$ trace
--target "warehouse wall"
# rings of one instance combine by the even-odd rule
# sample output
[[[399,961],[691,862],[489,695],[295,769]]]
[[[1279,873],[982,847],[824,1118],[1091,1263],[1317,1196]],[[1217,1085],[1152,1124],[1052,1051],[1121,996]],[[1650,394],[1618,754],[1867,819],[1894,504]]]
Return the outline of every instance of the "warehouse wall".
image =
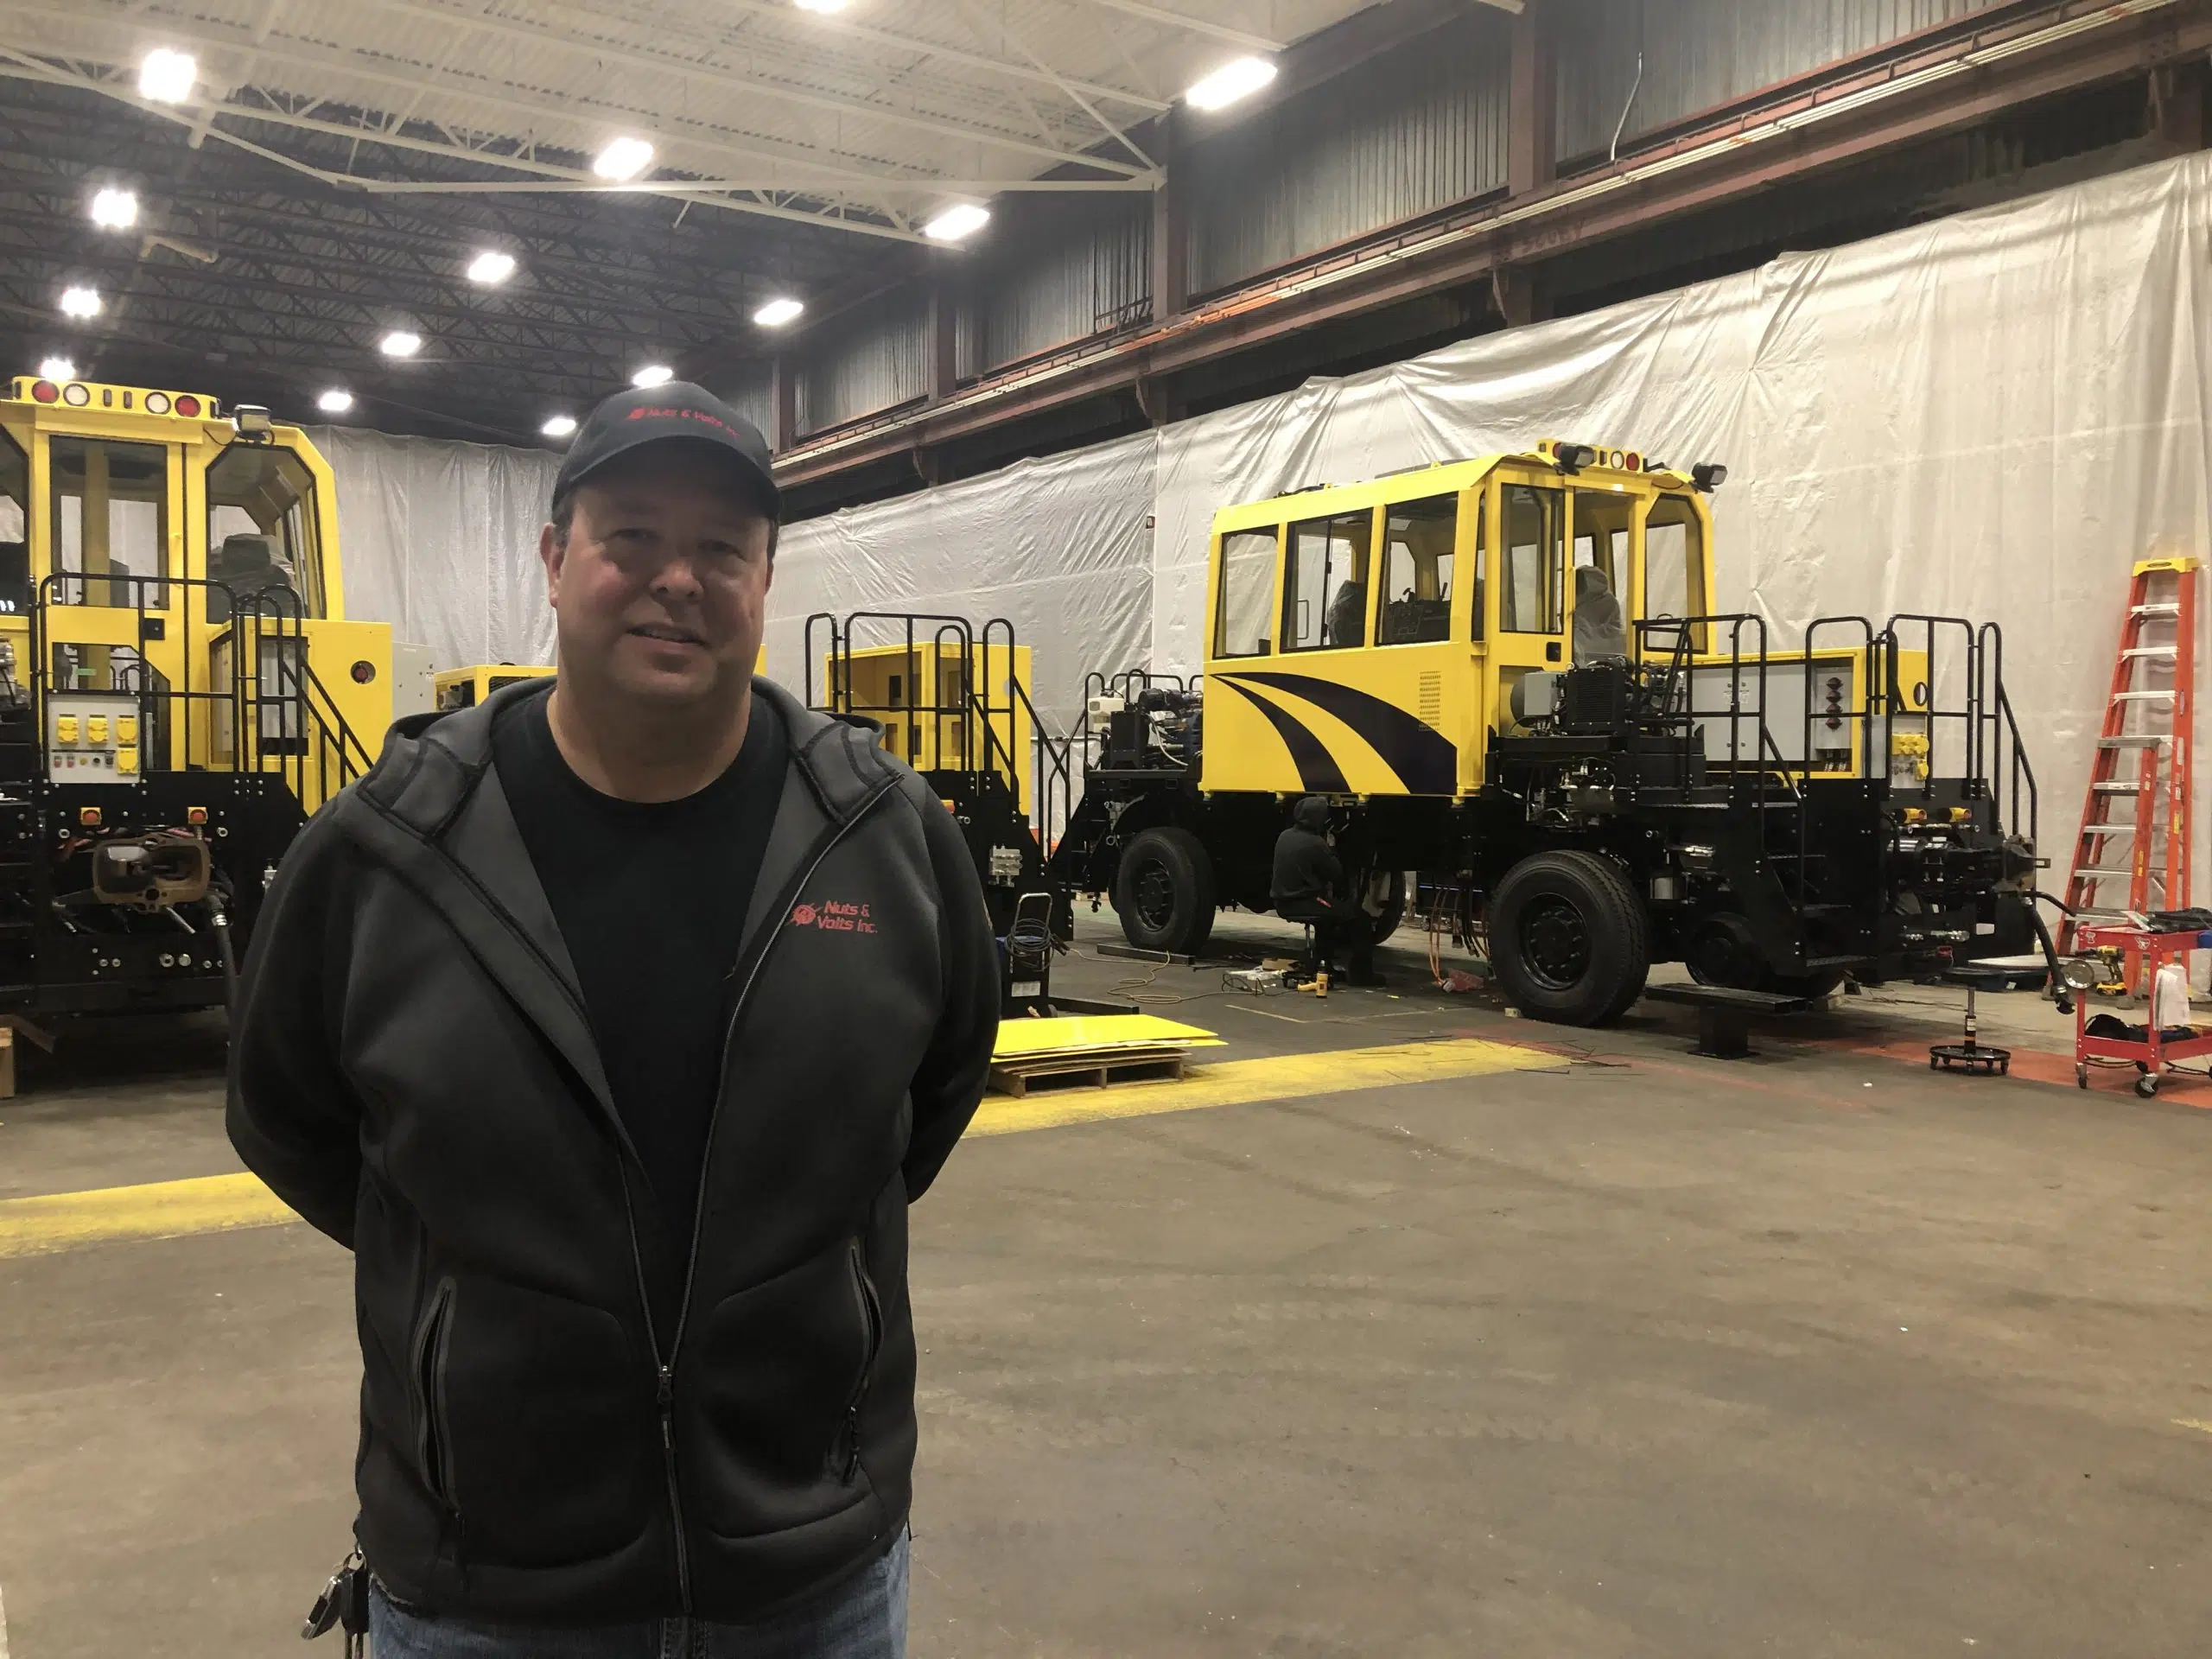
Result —
[[[1147,194],[1033,197],[1001,205],[1010,251],[987,260],[971,280],[959,310],[958,372],[971,377],[1148,317],[1151,297],[1152,200]]]
[[[1764,0],[1748,6],[1735,0],[1559,0],[1558,154],[1564,160],[1606,151],[1635,82],[1638,54],[1644,56],[1643,78],[1622,142],[1829,64],[1986,9],[2000,0]]]
[[[1179,161],[1191,178],[1189,286],[1193,293],[1221,288],[1308,253],[1503,186],[1507,178],[1507,106],[1510,30],[1503,13],[1475,6],[1466,16],[1195,143]]]
[[[928,307],[926,295],[909,288],[884,296],[807,341],[800,356],[796,390],[797,429],[803,435],[927,395],[929,385]]]

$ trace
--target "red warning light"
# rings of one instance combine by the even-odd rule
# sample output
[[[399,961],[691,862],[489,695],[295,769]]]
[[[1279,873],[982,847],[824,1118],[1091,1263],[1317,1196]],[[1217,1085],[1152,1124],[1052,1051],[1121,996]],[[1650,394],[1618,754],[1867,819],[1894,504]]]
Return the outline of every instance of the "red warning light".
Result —
[[[59,401],[60,394],[60,387],[54,383],[45,379],[35,383],[32,390],[32,397],[36,402],[51,404]]]
[[[194,395],[184,394],[177,396],[174,401],[175,412],[178,415],[188,417],[196,417],[201,411],[200,402]]]
[[[1637,452],[1630,452],[1626,457],[1626,469],[1632,471],[1643,471],[1643,458]]]
[[[205,825],[208,820],[208,810],[203,806],[191,806],[187,809],[187,821],[189,825]]]

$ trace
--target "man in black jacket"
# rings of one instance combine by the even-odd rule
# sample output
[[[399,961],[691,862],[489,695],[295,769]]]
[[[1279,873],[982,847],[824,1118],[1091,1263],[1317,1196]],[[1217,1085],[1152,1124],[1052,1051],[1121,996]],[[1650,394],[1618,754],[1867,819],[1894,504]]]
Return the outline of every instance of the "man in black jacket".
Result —
[[[450,716],[402,721],[373,772],[316,817],[286,858],[254,932],[234,1035],[229,1128],[245,1161],[312,1224],[353,1250],[364,1376],[357,1483],[376,1656],[773,1655],[779,1659],[893,1659],[903,1651],[916,1355],[906,1287],[907,1209],[937,1174],[978,1104],[996,1026],[996,957],[978,880],[953,819],[870,733],[810,712],[751,672],[760,638],[779,505],[760,435],[716,398],[681,383],[608,399],[584,424],[561,471],[541,549],[560,632],[560,672]]]

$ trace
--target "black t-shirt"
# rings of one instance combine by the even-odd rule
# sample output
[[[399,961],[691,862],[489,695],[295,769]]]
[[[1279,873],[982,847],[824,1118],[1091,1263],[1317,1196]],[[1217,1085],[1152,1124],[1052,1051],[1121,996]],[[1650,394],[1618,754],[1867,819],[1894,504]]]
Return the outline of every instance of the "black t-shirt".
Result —
[[[665,1214],[677,1260],[689,1258],[709,1128],[715,1106],[741,937],[780,797],[788,745],[782,720],[763,698],[753,697],[747,738],[734,762],[708,787],[676,802],[642,804],[602,795],[579,779],[563,760],[550,734],[545,695],[525,697],[502,713],[493,734],[495,770],[575,966],[614,1103]]]

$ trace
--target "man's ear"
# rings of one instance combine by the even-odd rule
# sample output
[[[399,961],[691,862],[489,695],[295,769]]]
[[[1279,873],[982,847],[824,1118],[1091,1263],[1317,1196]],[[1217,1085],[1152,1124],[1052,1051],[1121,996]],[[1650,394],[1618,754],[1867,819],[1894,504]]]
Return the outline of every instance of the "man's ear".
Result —
[[[559,579],[565,560],[566,550],[554,525],[548,522],[541,530],[539,555],[546,573],[549,605],[557,610]]]

